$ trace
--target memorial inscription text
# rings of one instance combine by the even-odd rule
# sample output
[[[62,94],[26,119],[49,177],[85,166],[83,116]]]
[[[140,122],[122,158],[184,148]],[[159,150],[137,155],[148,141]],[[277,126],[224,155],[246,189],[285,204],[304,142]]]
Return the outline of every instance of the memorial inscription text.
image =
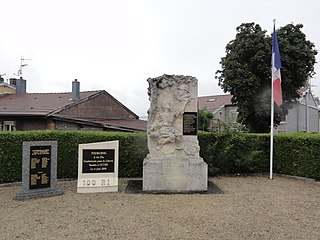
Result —
[[[197,112],[184,112],[183,117],[183,135],[197,135]]]
[[[30,175],[29,188],[31,189],[46,188],[50,187],[50,180],[51,166],[50,162],[51,158],[51,146],[31,146],[30,149]]]
[[[114,171],[115,152],[114,149],[85,149],[83,150],[82,169],[82,173],[109,173],[107,172],[113,173]]]

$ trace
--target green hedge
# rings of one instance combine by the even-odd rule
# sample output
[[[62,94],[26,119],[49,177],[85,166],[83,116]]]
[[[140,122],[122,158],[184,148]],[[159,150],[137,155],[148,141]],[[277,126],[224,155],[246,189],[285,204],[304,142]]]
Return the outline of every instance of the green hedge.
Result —
[[[57,163],[58,167],[57,172],[58,178],[77,178],[78,168],[78,144],[96,142],[119,140],[119,177],[134,177],[141,176],[143,159],[148,154],[146,134],[136,133],[134,134],[130,133],[96,132],[66,131],[32,131],[28,132],[0,132],[0,183],[17,181],[21,181],[22,177],[22,143],[25,141],[58,141],[58,158]]]
[[[224,133],[218,133],[214,134],[210,133],[204,133],[199,136],[200,148],[201,146],[200,154],[208,164],[209,174],[211,176],[222,174],[251,173],[268,173],[270,168],[270,135],[266,134]],[[305,177],[320,180],[320,133],[295,133],[293,134],[279,134],[274,136],[274,152],[273,161],[274,165],[273,172],[290,175]]]
[[[143,160],[148,154],[146,133],[121,133],[99,132],[65,131],[31,131],[29,132],[0,132],[0,183],[21,181],[22,167],[22,143],[25,141],[58,141],[58,178],[77,178],[78,160],[78,144],[96,142],[119,140],[120,145],[119,158],[119,177],[141,177]],[[208,164],[209,176],[226,174],[247,173],[269,173],[269,166],[270,138],[268,134],[213,133],[200,133],[198,136],[200,147],[200,155]],[[274,172],[285,174],[312,178],[320,180],[320,134],[280,134],[275,136],[274,141]]]
[[[224,133],[203,133],[199,135],[200,155],[208,164],[208,168],[209,176],[212,176],[224,174],[247,173],[264,173],[268,171],[269,167],[269,136],[260,134],[246,134]]]
[[[298,134],[284,134],[277,136],[274,146],[274,155],[275,163],[274,172],[281,173],[291,175],[300,176],[320,180],[320,134],[316,133],[311,134],[302,133]]]

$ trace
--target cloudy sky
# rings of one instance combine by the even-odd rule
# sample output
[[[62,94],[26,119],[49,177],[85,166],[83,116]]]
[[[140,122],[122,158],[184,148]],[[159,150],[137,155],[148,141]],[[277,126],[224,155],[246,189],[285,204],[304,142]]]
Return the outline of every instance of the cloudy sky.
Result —
[[[220,69],[219,61],[225,54],[225,45],[236,36],[236,27],[245,22],[255,22],[271,34],[273,26],[273,18],[277,18],[277,28],[291,23],[304,25],[303,31],[311,42],[315,43],[316,49],[320,50],[319,10],[320,0],[271,0],[267,1],[255,0],[90,0],[0,0],[0,74],[6,73],[5,78],[13,77],[19,68],[21,55],[28,60],[27,66],[23,68],[23,76],[27,81],[27,92],[71,92],[71,82],[76,78],[81,84],[81,91],[104,90],[108,92],[140,116],[144,117],[149,106],[147,91],[147,78],[167,74],[190,75],[198,79],[199,96],[223,93],[214,77],[216,70]],[[312,81],[314,94],[320,97],[320,67],[318,62],[314,68],[318,73]],[[316,60],[320,62],[318,55]]]

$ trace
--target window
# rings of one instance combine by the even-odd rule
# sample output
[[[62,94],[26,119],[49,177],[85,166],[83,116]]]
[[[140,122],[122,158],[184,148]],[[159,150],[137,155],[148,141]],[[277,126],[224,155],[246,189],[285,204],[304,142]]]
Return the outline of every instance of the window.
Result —
[[[235,110],[231,110],[229,113],[229,122],[232,123],[236,123],[237,121],[238,116],[238,112]]]
[[[13,121],[4,121],[3,124],[3,131],[14,131],[15,129],[15,122]]]
[[[287,115],[280,114],[282,115],[280,115],[281,119],[281,122],[286,122],[286,119]]]
[[[280,116],[281,122],[286,122],[287,120],[288,111],[284,111],[280,113]]]

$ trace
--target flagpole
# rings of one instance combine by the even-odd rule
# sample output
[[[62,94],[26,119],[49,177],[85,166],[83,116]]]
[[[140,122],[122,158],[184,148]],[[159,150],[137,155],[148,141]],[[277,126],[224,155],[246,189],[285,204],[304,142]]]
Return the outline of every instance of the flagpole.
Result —
[[[274,73],[273,68],[274,58],[274,54],[272,54],[271,79],[271,118],[270,135],[270,174],[269,179],[272,179],[273,177],[273,146],[274,128],[274,96],[273,85]],[[275,27],[275,23],[276,19],[273,19],[274,25]]]
[[[273,89],[273,80],[271,80],[271,119],[270,136],[270,174],[269,178],[272,179],[273,167],[273,144],[274,126],[274,112]],[[273,76],[273,73],[272,74]]]

